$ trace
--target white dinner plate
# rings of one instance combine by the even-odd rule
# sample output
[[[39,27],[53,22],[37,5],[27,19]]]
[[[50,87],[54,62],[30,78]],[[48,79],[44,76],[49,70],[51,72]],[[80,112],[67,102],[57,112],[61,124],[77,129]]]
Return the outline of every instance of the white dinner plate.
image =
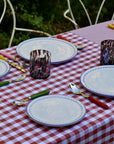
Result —
[[[3,60],[0,60],[0,78],[7,74],[8,73],[10,68],[8,63]]]
[[[78,122],[84,118],[86,111],[85,106],[79,101],[73,98],[69,98],[68,96],[58,95],[47,95],[49,96],[44,96],[36,99],[30,102],[28,105],[26,110],[29,117],[34,121],[38,123],[43,125],[50,126],[58,127],[71,125]]]
[[[30,59],[30,52],[33,50],[39,49],[43,49],[47,50],[51,52],[51,63],[53,64],[62,63],[70,60],[74,58],[77,53],[77,48],[71,43],[64,40],[59,39],[55,38],[31,38],[33,39],[26,40],[22,42],[18,45],[16,50],[19,56],[29,61]]]
[[[114,66],[112,65],[106,65],[104,66],[98,66],[90,69],[84,72],[81,76],[81,82],[84,87],[90,91],[97,94],[108,97],[114,97]]]

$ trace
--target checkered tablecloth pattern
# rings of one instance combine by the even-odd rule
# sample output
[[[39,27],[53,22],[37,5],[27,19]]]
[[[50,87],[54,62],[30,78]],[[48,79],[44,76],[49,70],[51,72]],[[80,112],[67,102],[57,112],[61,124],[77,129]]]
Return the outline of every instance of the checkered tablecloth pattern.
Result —
[[[93,67],[100,65],[100,47],[99,45],[88,40],[70,31],[62,34],[61,35],[76,44],[82,45],[86,45],[85,49],[78,51],[78,52],[75,58],[63,64],[56,65],[52,65],[51,70],[51,74],[49,78],[42,80],[36,80],[30,77],[29,72],[29,68],[26,79],[20,82],[12,83],[6,86],[0,87],[0,144],[57,144],[55,143],[64,144],[70,143],[77,144],[113,144],[114,140],[114,99],[106,98],[95,95],[83,88],[80,83],[80,77],[83,72]],[[15,100],[21,101],[25,98],[31,95],[39,92],[46,89],[50,89],[50,94],[60,94],[65,95],[69,97],[72,97],[80,101],[85,105],[87,113],[83,119],[79,122],[73,125],[65,127],[59,128],[47,127],[36,123],[29,118],[26,113],[26,106],[28,102],[24,105],[20,107],[14,107],[11,103]],[[78,85],[85,94],[93,96],[103,102],[108,104],[111,109],[105,110],[92,103],[84,97],[80,95],[74,95],[70,90],[68,85],[71,81]],[[10,66],[10,72],[4,77],[0,79],[0,81],[15,79],[18,75],[22,74],[22,72]],[[27,63],[27,62],[20,58],[16,53],[16,47],[12,47],[3,50],[13,55],[18,59]]]

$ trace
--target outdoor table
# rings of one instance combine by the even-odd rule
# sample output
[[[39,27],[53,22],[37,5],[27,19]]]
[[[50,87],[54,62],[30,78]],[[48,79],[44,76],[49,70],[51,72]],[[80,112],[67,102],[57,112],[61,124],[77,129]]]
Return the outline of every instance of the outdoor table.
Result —
[[[101,40],[108,39],[114,39],[114,30],[107,28],[107,23],[114,22],[113,20],[108,22],[102,23],[77,30],[74,30],[63,33],[61,33],[62,36],[68,39],[72,42],[76,44],[85,45],[86,43],[86,48],[79,50],[75,58],[65,63],[60,64],[51,66],[51,75],[46,79],[39,80],[31,78],[29,72],[29,67],[28,72],[26,78],[22,81],[10,84],[6,86],[0,87],[0,143],[3,144],[62,144],[66,144],[70,143],[77,144],[113,144],[114,140],[114,103],[113,98],[99,96],[88,91],[81,85],[80,81],[80,77],[83,72],[93,67],[100,65],[100,44]],[[27,116],[26,111],[27,102],[22,106],[18,107],[14,107],[12,103],[15,100],[22,101],[23,99],[41,91],[46,89],[50,89],[50,94],[59,94],[74,98],[78,100],[84,104],[86,108],[86,114],[84,118],[79,122],[75,124],[65,127],[49,127],[41,125],[33,121]],[[102,108],[91,102],[83,96],[74,94],[70,91],[69,86],[70,82],[76,83],[86,95],[92,96],[107,104],[110,108],[106,110]],[[10,71],[7,75],[0,79],[0,82],[7,80],[10,80],[23,73],[22,72],[12,67],[11,66]],[[16,50],[16,46],[14,46],[3,50],[14,56],[21,61],[27,62],[22,59],[17,55]]]
[[[110,29],[112,28],[107,28],[107,25],[110,24],[114,24],[114,20],[110,20],[112,21],[108,21],[101,23],[85,27],[75,30],[73,30],[73,32],[79,35],[80,35],[85,38],[92,41],[92,42],[96,42],[94,43],[100,44],[102,40],[109,39],[114,39],[114,30]]]

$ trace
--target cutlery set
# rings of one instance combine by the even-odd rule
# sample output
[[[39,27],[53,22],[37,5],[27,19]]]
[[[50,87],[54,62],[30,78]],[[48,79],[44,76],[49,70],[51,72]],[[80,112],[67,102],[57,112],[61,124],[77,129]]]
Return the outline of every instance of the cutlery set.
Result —
[[[1,59],[5,61],[12,66],[20,70],[25,73],[27,72],[27,71],[18,65],[13,62],[7,60],[4,56],[0,55],[0,59]]]
[[[22,68],[26,68],[30,66],[26,64],[25,64],[20,61],[19,61],[14,57],[6,52],[2,51],[0,51],[0,54],[3,54],[1,55],[0,56],[0,60],[1,59],[5,61],[12,66],[20,70],[26,74],[24,74],[20,75],[20,76],[13,80],[0,82],[0,87],[2,86],[9,85],[11,83],[18,82],[24,80],[26,76],[27,71],[24,69]],[[72,93],[82,95],[92,102],[101,107],[105,109],[108,109],[109,108],[108,105],[107,105],[100,101],[90,96],[88,96],[83,93],[82,92],[74,83],[70,83],[69,86],[72,92]],[[38,97],[43,96],[49,94],[50,91],[48,90],[44,90],[25,99],[21,102],[15,101],[13,101],[13,105],[16,106],[22,106],[26,101],[34,99]],[[60,35],[58,35],[57,38],[65,40],[69,42],[70,42],[69,40],[65,38]],[[76,49],[82,49],[86,46],[80,46],[74,45],[78,48]],[[7,58],[10,59],[18,63],[20,64],[18,65],[15,63],[11,61],[7,60]],[[6,56],[6,58],[3,56]]]
[[[76,94],[80,95],[78,94],[82,95],[87,98],[92,102],[101,107],[104,109],[109,109],[109,106],[102,102],[96,99],[91,96],[86,95],[83,93],[82,92],[74,83],[70,83],[69,86],[72,92],[72,93]],[[29,97],[25,99],[21,102],[15,101],[13,101],[13,105],[16,106],[22,106],[26,101],[31,100],[32,100],[41,96],[43,96],[48,94],[51,92],[49,90],[46,90],[42,91]]]
[[[28,65],[23,63],[11,55],[4,51],[0,51],[0,55],[1,54],[14,61],[18,63],[20,64],[18,65],[22,68],[26,68],[30,66]]]

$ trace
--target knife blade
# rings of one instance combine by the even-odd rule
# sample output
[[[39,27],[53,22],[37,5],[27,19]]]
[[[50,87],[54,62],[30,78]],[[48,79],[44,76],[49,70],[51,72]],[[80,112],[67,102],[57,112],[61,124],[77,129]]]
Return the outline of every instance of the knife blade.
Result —
[[[21,71],[26,73],[27,71],[26,70],[22,68],[18,65],[13,62],[7,60],[6,58],[1,55],[0,54],[0,59],[4,60],[5,61],[11,65],[12,66],[20,70],[21,70]]]

